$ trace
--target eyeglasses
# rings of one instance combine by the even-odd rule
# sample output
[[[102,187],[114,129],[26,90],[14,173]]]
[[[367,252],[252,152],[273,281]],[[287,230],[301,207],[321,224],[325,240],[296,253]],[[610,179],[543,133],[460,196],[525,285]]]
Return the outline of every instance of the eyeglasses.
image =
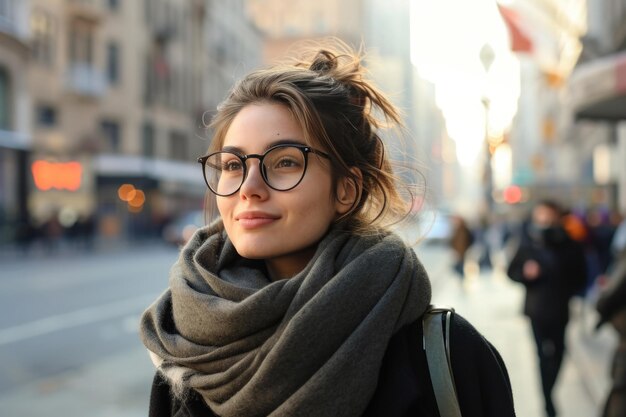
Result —
[[[308,154],[312,153],[330,159],[328,154],[305,145],[289,144],[283,144],[272,147],[262,154],[254,154],[242,155],[229,151],[220,151],[198,158],[198,162],[202,164],[204,179],[209,189],[216,195],[225,197],[236,193],[241,187],[247,176],[247,169],[246,160],[254,158],[259,159],[261,175],[265,183],[271,188],[278,191],[287,191],[296,187],[303,179],[307,168]]]

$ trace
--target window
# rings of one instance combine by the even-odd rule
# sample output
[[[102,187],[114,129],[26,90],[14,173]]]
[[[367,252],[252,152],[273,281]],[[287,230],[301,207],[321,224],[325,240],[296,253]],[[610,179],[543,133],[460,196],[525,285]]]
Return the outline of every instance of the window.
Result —
[[[155,155],[155,131],[154,126],[150,123],[146,122],[143,127],[142,130],[143,155],[148,158],[153,158]]]
[[[154,91],[156,82],[155,73],[153,69],[152,63],[153,59],[151,54],[148,54],[144,62],[144,70],[143,85],[144,83],[143,94],[144,104],[149,105],[153,104],[155,100],[155,95]]]
[[[56,26],[51,16],[46,12],[39,10],[34,10],[30,18],[31,36],[31,53],[35,61],[50,66],[54,64],[54,41]]]
[[[69,41],[69,46],[70,62],[74,64],[86,64],[91,65],[94,61],[94,31],[93,24],[87,21],[80,19],[75,19],[70,26]]]
[[[108,0],[107,2],[109,10],[113,11],[117,11],[119,8],[120,4],[119,0]]]
[[[113,42],[109,42],[107,50],[107,76],[109,83],[113,85],[119,83],[120,77],[119,66],[120,68],[119,59],[119,48],[117,44]]]
[[[43,104],[39,104],[36,109],[36,119],[38,126],[45,127],[51,127],[56,125],[57,121],[57,113],[55,108],[49,105]]]
[[[170,134],[170,158],[174,160],[187,160],[188,156],[187,143],[187,138],[185,133],[180,131],[171,131]]]
[[[113,121],[107,120],[101,121],[101,128],[102,134],[104,141],[104,149],[110,152],[115,153],[119,153],[121,149],[121,129],[119,123]]]

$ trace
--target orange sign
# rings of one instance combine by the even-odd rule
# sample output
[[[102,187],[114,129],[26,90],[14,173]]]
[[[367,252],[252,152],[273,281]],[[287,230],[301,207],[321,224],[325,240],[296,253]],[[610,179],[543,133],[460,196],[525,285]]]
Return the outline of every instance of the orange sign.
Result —
[[[81,184],[82,166],[79,162],[67,162],[61,163],[38,160],[33,163],[31,168],[35,186],[40,190],[46,191],[51,189],[75,191],[79,189]]]

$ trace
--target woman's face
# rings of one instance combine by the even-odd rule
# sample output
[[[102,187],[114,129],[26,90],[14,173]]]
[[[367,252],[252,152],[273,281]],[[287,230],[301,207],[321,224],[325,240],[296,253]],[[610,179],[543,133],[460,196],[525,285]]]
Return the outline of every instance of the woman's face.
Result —
[[[239,191],[228,197],[217,197],[217,205],[227,233],[240,255],[246,258],[265,260],[272,279],[279,279],[291,277],[304,268],[313,255],[317,245],[337,215],[345,212],[347,206],[339,204],[333,195],[330,162],[324,158],[309,152],[306,173],[299,185],[288,191],[277,191],[269,187],[262,178],[258,159],[247,159],[247,176]],[[273,145],[286,141],[305,144],[303,131],[285,106],[274,103],[257,103],[245,106],[233,120],[224,138],[223,149],[235,150],[241,154],[262,154]]]

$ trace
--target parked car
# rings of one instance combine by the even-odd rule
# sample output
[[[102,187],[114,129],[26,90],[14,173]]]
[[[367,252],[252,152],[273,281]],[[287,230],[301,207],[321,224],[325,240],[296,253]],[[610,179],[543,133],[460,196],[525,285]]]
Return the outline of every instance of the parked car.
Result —
[[[204,225],[205,225],[205,213],[201,210],[194,210],[181,215],[164,227],[162,237],[166,242],[177,245],[184,245],[191,237],[196,230]]]

